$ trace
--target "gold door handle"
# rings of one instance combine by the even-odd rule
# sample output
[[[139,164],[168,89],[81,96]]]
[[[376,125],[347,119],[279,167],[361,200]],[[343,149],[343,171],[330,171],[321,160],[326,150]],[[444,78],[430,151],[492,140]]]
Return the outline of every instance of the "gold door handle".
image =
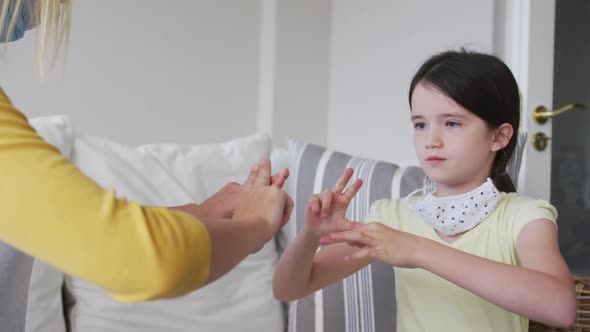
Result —
[[[569,110],[578,108],[583,109],[587,108],[587,106],[583,104],[577,103],[568,104],[556,110],[549,110],[544,106],[539,106],[535,109],[533,113],[533,117],[538,124],[542,124],[546,123],[548,119],[556,116]]]

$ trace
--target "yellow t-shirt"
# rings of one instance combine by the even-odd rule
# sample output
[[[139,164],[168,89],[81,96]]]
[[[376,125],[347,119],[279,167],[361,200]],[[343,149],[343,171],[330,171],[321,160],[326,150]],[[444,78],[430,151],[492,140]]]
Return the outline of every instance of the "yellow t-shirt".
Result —
[[[403,269],[394,267],[397,305],[397,332],[438,331],[466,332],[483,331],[528,331],[528,319],[503,309],[456,285],[428,271],[420,269]],[[516,247],[517,237],[520,231],[528,222],[538,219],[547,219],[555,222],[557,215],[555,208],[545,201],[532,199],[512,193],[503,193],[501,201],[495,210],[478,225],[453,243],[449,244],[442,240],[431,226],[422,221],[402,200],[378,200],[372,205],[370,215],[366,218],[367,222],[376,221],[396,229],[430,239],[462,251],[511,265],[520,265]]]
[[[54,146],[45,142],[28,123],[26,117],[15,109],[0,87],[0,203],[0,240],[5,242],[70,274],[99,285],[120,301],[131,302],[185,294],[206,282],[210,270],[211,246],[209,234],[204,224],[187,214],[171,211],[165,208],[149,208],[116,197],[113,191],[103,189],[64,158]]]

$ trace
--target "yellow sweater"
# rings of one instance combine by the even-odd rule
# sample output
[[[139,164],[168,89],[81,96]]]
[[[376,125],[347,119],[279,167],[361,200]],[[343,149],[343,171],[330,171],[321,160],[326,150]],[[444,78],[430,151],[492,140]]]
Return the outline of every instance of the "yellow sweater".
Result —
[[[210,238],[206,227],[190,215],[161,208],[144,207],[134,202],[116,198],[114,192],[103,189],[64,158],[54,146],[45,142],[28,123],[26,117],[14,107],[0,87],[0,209],[0,240],[5,242],[70,274],[101,286],[115,298],[124,303],[185,294],[197,288],[207,280],[210,268],[211,250]]]

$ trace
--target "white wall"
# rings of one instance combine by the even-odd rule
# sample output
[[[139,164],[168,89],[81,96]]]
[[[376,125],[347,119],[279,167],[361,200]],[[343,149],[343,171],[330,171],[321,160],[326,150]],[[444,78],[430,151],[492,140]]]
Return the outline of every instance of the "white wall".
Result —
[[[328,144],[332,147],[368,157],[394,161],[415,159],[412,140],[408,96],[408,90],[411,79],[421,64],[435,52],[464,46],[479,51],[489,52],[493,50],[494,20],[493,0],[448,0],[444,1],[430,0],[398,1],[376,0],[333,0],[332,8],[330,104],[328,119]]]
[[[68,114],[82,132],[106,137],[130,144],[154,142],[173,142],[186,143],[219,141],[256,132],[257,92],[260,1],[206,0],[177,0],[173,1],[147,0],[80,0],[74,2],[71,39],[66,69],[62,78],[56,72],[48,82],[41,83],[33,79],[33,54],[34,34],[27,34],[24,40],[10,45],[6,60],[0,63],[0,82],[15,104],[30,116],[57,114]]]
[[[28,34],[24,40],[10,45],[6,60],[0,63],[0,82],[17,105],[29,116],[69,114],[80,131],[131,144],[155,142],[195,143],[220,141],[259,131],[272,133],[276,146],[285,146],[285,137],[294,137],[367,157],[390,160],[414,159],[407,101],[407,90],[411,77],[421,63],[434,52],[464,46],[483,51],[492,51],[494,42],[494,0],[428,0],[400,1],[378,0],[181,0],[170,2],[155,0],[98,1],[79,0],[74,2],[72,34],[67,66],[63,78],[54,74],[49,81],[42,83],[33,80],[33,34]]]
[[[275,0],[277,4],[276,37],[276,54],[273,135],[278,146],[284,146],[288,137],[293,137],[319,144],[327,144],[329,127],[328,118],[330,72],[331,68],[330,45],[331,0]]]

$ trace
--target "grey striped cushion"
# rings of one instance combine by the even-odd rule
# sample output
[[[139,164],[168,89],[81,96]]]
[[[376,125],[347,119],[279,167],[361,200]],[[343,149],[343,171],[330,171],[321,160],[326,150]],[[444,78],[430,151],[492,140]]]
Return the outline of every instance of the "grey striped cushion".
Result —
[[[517,145],[509,162],[507,165],[506,170],[513,182],[516,187],[518,183],[520,170],[522,161],[522,157],[525,150],[527,139],[527,133],[523,132],[518,134]]]
[[[307,201],[312,194],[333,186],[346,168],[351,167],[356,171],[351,182],[360,177],[365,183],[348,208],[347,217],[352,220],[362,221],[368,213],[371,204],[378,199],[403,197],[430,182],[418,165],[404,167],[398,164],[355,157],[344,153],[330,150],[324,147],[292,139],[289,143],[289,156],[291,173],[289,191],[295,202],[295,209],[284,231],[287,243],[291,241],[303,224]],[[394,273],[391,266],[375,263],[350,276],[311,295],[290,304],[288,326],[290,332],[355,332],[396,331],[396,308],[394,278]],[[514,156],[507,167],[507,172],[517,184],[520,161],[526,140],[526,134],[520,134]]]
[[[355,171],[353,178],[362,178],[365,184],[353,200],[347,213],[351,220],[362,221],[367,214],[371,203],[379,199],[403,196],[422,186],[426,178],[418,166],[402,167],[397,164],[373,160],[358,158],[339,152],[332,151],[320,146],[292,140],[289,147],[291,178],[290,192],[295,202],[295,207],[289,227],[295,228],[292,234],[299,230],[303,224],[307,200],[311,194],[319,192],[323,189],[332,187],[345,169],[351,166]],[[291,304],[289,318],[289,331],[321,332],[360,331],[395,331],[396,327],[394,275],[392,267],[381,264],[373,264],[353,275],[305,298]]]
[[[29,282],[31,275],[33,264],[33,258],[1,242],[0,243],[0,324],[2,331],[18,332],[24,331],[29,286]]]

